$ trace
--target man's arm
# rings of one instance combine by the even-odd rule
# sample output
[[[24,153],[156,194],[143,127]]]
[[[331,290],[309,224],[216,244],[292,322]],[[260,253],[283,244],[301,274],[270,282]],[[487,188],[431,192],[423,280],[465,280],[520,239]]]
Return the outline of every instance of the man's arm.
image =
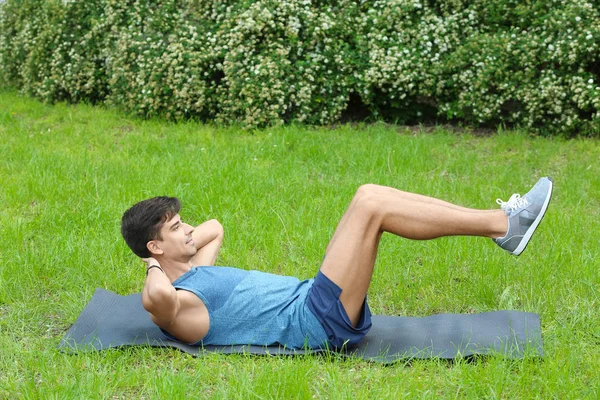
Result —
[[[194,266],[210,266],[214,265],[216,259],[223,241],[224,233],[223,227],[216,219],[212,219],[203,223],[195,228],[192,234],[193,240],[198,251],[193,257],[191,261]]]
[[[144,307],[151,315],[153,321],[158,325],[166,329],[175,319],[179,310],[180,305],[179,300],[176,294],[176,290],[173,286],[156,259],[151,257],[143,259],[146,263],[147,275],[142,293],[142,303]],[[153,266],[157,266],[160,268],[149,268]]]

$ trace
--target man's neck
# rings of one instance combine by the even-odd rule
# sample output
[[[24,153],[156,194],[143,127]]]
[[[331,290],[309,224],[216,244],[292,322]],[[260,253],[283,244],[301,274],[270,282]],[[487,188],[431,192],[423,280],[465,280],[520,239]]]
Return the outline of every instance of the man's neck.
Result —
[[[166,260],[157,258],[157,260],[160,264],[164,272],[172,283],[180,277],[186,273],[191,270],[192,266],[191,262],[183,262],[171,260]]]

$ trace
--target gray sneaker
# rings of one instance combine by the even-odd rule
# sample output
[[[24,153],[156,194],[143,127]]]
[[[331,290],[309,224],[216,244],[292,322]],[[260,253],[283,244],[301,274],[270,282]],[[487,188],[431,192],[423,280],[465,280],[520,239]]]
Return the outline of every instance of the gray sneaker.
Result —
[[[495,243],[508,252],[516,256],[520,255],[524,250],[544,215],[550,202],[553,186],[553,180],[548,177],[542,177],[527,194],[522,197],[518,194],[513,194],[507,202],[497,199],[497,202],[506,213],[508,217],[509,226],[507,235],[501,238],[497,238],[493,239]]]

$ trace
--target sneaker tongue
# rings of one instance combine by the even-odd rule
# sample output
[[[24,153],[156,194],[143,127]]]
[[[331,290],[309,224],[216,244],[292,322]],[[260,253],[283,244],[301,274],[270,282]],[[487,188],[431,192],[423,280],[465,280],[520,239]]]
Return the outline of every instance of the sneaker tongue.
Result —
[[[515,211],[529,204],[526,198],[522,197],[518,194],[513,194],[507,202],[501,201],[503,200],[498,199],[497,202],[500,205],[501,209],[505,211],[508,216],[512,211]]]

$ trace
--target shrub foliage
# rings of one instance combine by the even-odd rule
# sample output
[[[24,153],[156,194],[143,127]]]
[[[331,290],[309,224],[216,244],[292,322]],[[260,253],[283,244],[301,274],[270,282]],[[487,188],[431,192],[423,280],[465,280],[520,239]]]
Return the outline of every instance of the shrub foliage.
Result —
[[[600,130],[600,5],[579,0],[373,0],[119,0],[7,0],[0,4],[0,83],[49,102],[61,101],[107,103],[144,116],[159,115],[174,119],[197,118],[254,127],[295,121],[313,124],[335,123],[363,104],[372,114],[401,122],[454,121],[471,126],[516,126],[553,134],[593,134]]]

